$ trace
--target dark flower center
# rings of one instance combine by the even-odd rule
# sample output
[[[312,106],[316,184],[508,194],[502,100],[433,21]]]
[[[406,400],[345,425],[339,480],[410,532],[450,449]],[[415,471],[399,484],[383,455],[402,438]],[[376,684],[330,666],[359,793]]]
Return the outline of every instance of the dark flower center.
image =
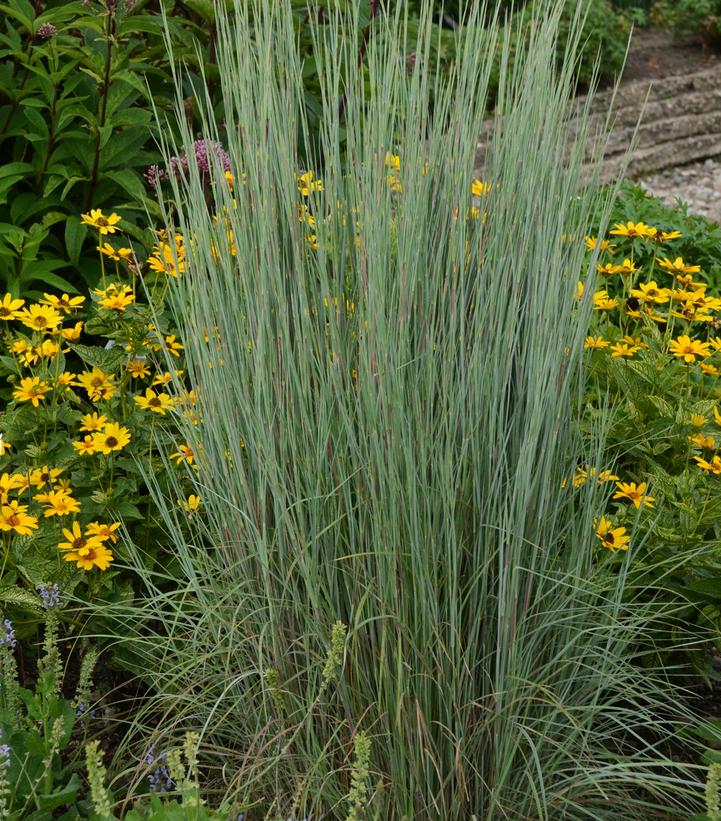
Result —
[[[118,444],[118,440],[114,437],[109,435],[106,439],[106,445],[111,448],[116,447]]]
[[[77,537],[72,543],[73,549],[78,550],[82,549],[86,544],[86,539],[83,537]]]

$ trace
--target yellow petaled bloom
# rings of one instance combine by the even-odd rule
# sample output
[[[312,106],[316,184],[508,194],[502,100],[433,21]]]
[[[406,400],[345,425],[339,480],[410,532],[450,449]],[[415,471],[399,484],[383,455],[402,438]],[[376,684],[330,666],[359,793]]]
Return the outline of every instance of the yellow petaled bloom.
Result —
[[[597,248],[599,241],[597,237],[593,236],[586,236],[584,239],[587,249],[592,252]],[[606,239],[602,239],[600,242],[600,253],[605,251],[612,252],[615,250],[613,245]]]
[[[601,544],[612,552],[619,550],[624,551],[628,550],[630,538],[626,533],[626,527],[614,527],[612,520],[602,517],[600,521],[596,523],[596,536],[600,540]]]
[[[576,291],[576,299],[580,301],[582,299],[584,292],[584,286],[583,282],[579,281],[578,280]]]
[[[639,287],[635,289],[631,289],[630,294],[635,297],[640,301],[646,303],[664,304],[670,300],[671,292],[669,289],[659,287],[655,281],[645,283],[639,283]]]
[[[47,485],[53,485],[58,479],[63,472],[64,468],[51,468],[47,465],[30,470],[28,480],[30,485],[40,490]]]
[[[154,253],[147,261],[150,270],[177,278],[180,273],[184,273],[185,269],[185,249],[182,243],[182,237],[177,234],[176,239],[175,247],[165,243],[157,243],[154,247]],[[180,237],[181,242],[178,242],[177,237]]]
[[[145,360],[135,359],[128,362],[127,369],[133,379],[148,377],[150,374],[150,369]]]
[[[165,337],[165,345],[167,349],[170,354],[176,357],[180,357],[180,352],[185,347],[177,341],[175,335],[170,335]]]
[[[618,306],[618,302],[616,298],[610,298],[606,290],[599,290],[594,295],[594,306],[596,310],[612,310]]]
[[[135,302],[135,297],[130,286],[123,286],[123,287],[107,296],[99,301],[100,306],[110,310],[114,310],[120,312],[124,312],[129,305]]]
[[[591,335],[586,338],[584,345],[584,348],[593,350],[606,348],[610,346],[610,342],[604,339],[602,336],[594,337]]]
[[[152,386],[161,386],[171,384],[173,377],[170,372],[165,372],[157,375],[152,382]],[[184,370],[175,370],[176,377],[180,377],[184,374]]]
[[[21,299],[14,299],[10,293],[6,293],[0,301],[0,320],[5,321],[9,321],[18,318],[20,314],[20,309],[25,304],[25,300]]]
[[[648,348],[649,346],[643,341],[641,337],[634,337],[630,335],[624,335],[620,341],[625,343],[629,345],[634,345],[641,349],[642,348]]]
[[[315,192],[319,192],[323,191],[323,185],[321,179],[314,179],[314,175],[312,171],[307,171],[297,178],[298,184],[298,188],[301,194],[306,197]]]
[[[7,503],[9,492],[20,489],[27,482],[26,478],[18,474],[11,475],[7,473],[3,473],[0,477],[0,500],[3,504]]]
[[[656,498],[646,495],[647,483],[643,482],[638,484],[632,482],[628,483],[618,482],[616,484],[618,489],[612,499],[627,499],[634,504],[634,506],[639,510],[642,504],[649,508],[653,508],[655,499]]]
[[[492,184],[476,178],[473,178],[471,187],[472,195],[476,197],[481,197],[490,194],[492,190]],[[400,169],[400,162],[399,167]]]
[[[44,495],[44,499],[41,504],[48,505],[44,512],[44,517],[61,516],[80,512],[80,503],[72,497],[69,491],[59,490],[53,490]]]
[[[62,322],[62,317],[58,311],[51,306],[38,304],[32,304],[18,313],[18,317],[23,324],[33,330],[42,332],[52,330],[59,326]]]
[[[721,457],[718,455],[714,455],[710,462],[699,456],[693,456],[693,458],[701,469],[715,475],[721,475]]]
[[[606,469],[599,472],[597,479],[599,484],[606,482],[614,481],[618,481],[619,477],[613,474],[610,470]],[[593,478],[595,474],[595,468],[591,468],[589,471],[589,478]]]
[[[392,169],[396,171],[400,171],[401,164],[401,160],[399,155],[386,152],[385,159],[385,166]]]
[[[20,386],[13,391],[13,397],[19,401],[30,401],[34,407],[38,407],[41,401],[45,400],[45,394],[52,389],[47,382],[43,381],[38,377],[26,377],[21,380]]]
[[[64,551],[70,551],[81,552],[102,545],[103,541],[96,536],[84,535],[78,522],[74,521],[70,528],[63,528],[62,533],[66,541],[58,543],[58,549]]]
[[[705,416],[697,414],[693,414],[690,418],[690,422],[693,427],[701,428],[706,424],[707,420]]]
[[[18,501],[14,500],[5,505],[0,506],[0,531],[14,531],[19,535],[31,535],[32,531],[38,528],[38,522],[37,518],[27,514],[28,509],[27,505],[21,505]]]
[[[91,401],[105,400],[111,398],[116,391],[116,386],[113,381],[115,377],[111,374],[107,374],[99,368],[95,367],[90,371],[86,371],[78,375],[75,385],[85,389]]]
[[[94,433],[92,436],[92,441],[95,451],[107,455],[113,452],[122,450],[129,442],[131,438],[129,430],[118,423],[113,422],[107,424],[101,432]]]
[[[682,358],[688,364],[695,363],[697,357],[705,357],[710,355],[710,344],[706,342],[701,342],[697,340],[693,340],[687,335],[681,335],[675,340],[671,340],[669,344],[669,350],[675,357]]]
[[[85,535],[96,537],[104,541],[109,540],[114,543],[117,543],[118,539],[116,532],[121,526],[121,522],[115,522],[110,524],[106,524],[97,522],[91,522],[86,528]]]
[[[706,363],[700,363],[700,369],[703,374],[709,376],[719,376],[720,373],[718,368],[712,364]]]
[[[114,261],[118,262],[132,258],[133,254],[132,248],[122,247],[116,250],[113,246],[106,242],[101,245],[96,247],[97,250]]]
[[[714,405],[714,421],[715,421],[717,425],[721,426],[721,412],[720,414],[718,410]]]
[[[162,393],[157,393],[151,388],[147,388],[144,397],[140,396],[134,397],[134,400],[140,407],[165,416],[166,411],[172,409],[174,405],[174,400],[168,394]]]
[[[195,495],[190,495],[187,500],[184,501],[179,499],[177,501],[178,505],[181,505],[186,512],[191,512],[198,511],[201,504],[201,500],[199,496]]]
[[[72,310],[75,310],[82,306],[85,301],[85,296],[81,296],[71,297],[65,293],[60,296],[44,293],[40,304],[47,305],[62,311],[66,314],[70,314]]]
[[[4,439],[4,435],[0,433],[0,457],[4,456],[7,450],[12,447],[11,443]]]
[[[632,262],[628,259],[624,259],[623,263],[618,265],[614,266],[615,272],[624,275],[634,273],[638,270]]]
[[[612,358],[629,358],[635,355],[640,350],[640,346],[630,345],[620,342],[611,346]]]
[[[58,332],[63,339],[67,341],[77,341],[80,337],[84,324],[82,321],[78,321],[72,328],[59,328]]]
[[[667,232],[654,228],[650,229],[649,237],[659,244],[668,241],[679,238],[682,236],[681,232],[676,230]]]
[[[702,449],[711,450],[716,450],[716,443],[714,437],[710,435],[696,434],[688,437],[689,441],[695,446]]]
[[[55,382],[55,386],[61,389],[67,389],[71,385],[72,385],[76,377],[74,373],[63,371],[57,378]]]
[[[82,441],[72,442],[73,448],[77,451],[79,455],[91,455],[95,454],[95,450],[92,435],[87,434]]]
[[[90,214],[81,214],[81,219],[82,223],[98,230],[101,235],[113,234],[118,230],[117,226],[121,221],[121,217],[113,212],[107,218],[103,214],[101,209],[91,209]]]
[[[102,571],[107,570],[110,564],[114,559],[111,550],[101,543],[96,546],[88,547],[81,551],[76,551],[66,553],[63,558],[69,562],[76,562],[77,567],[86,571],[89,571],[96,567]]]
[[[610,235],[627,237],[631,239],[638,238],[646,238],[654,236],[653,232],[657,229],[651,228],[643,222],[635,223],[628,221],[625,226],[623,223],[616,223],[613,230],[609,231]]]
[[[179,465],[184,461],[191,465],[195,462],[195,456],[191,447],[186,444],[181,444],[176,452],[170,454],[170,458],[175,461]]]
[[[674,261],[672,261],[668,258],[664,257],[665,258],[657,258],[660,267],[675,275],[680,274],[690,274],[699,273],[701,269],[699,265],[687,265],[681,257],[676,257]]]
[[[84,415],[81,420],[80,431],[94,432],[102,430],[108,421],[106,416],[100,415],[96,412],[92,412]]]
[[[596,269],[600,276],[605,277],[609,277],[614,275],[618,272],[617,267],[613,262],[609,262],[602,265],[598,263],[596,265]]]

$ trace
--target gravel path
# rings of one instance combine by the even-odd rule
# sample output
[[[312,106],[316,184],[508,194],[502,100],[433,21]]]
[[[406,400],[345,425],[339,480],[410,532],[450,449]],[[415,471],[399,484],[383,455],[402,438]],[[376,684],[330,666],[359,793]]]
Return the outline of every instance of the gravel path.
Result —
[[[686,202],[690,213],[700,215],[717,222],[721,223],[721,160],[708,159],[702,162],[672,168],[638,180],[638,184],[651,194],[673,206],[678,198]]]

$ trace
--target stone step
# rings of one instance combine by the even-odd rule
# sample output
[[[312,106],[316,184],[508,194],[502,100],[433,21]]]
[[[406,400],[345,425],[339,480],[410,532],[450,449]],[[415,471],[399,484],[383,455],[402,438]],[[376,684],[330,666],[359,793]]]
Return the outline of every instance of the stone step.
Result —
[[[618,174],[638,126],[636,143],[628,165],[627,176],[636,177],[680,165],[721,155],[721,65],[715,64],[708,68],[691,73],[675,75],[651,82],[647,79],[630,81],[621,85],[615,93],[611,90],[599,92],[593,99],[588,127],[589,141],[586,160],[591,161],[596,137],[605,130],[609,107],[611,111],[611,130],[606,139],[601,176],[602,182],[612,181]],[[491,119],[483,127],[476,159],[476,169],[482,174],[484,148],[495,125]],[[573,113],[581,112],[587,97],[578,97],[573,104]],[[581,122],[571,116],[568,129],[575,135]]]

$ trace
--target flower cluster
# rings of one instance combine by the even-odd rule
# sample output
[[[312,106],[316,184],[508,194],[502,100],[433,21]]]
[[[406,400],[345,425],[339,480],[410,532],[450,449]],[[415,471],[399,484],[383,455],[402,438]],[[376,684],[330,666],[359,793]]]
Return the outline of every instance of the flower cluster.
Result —
[[[162,421],[171,414],[182,414],[194,424],[200,423],[195,394],[182,388],[182,345],[163,305],[163,295],[172,279],[184,273],[184,238],[158,231],[154,252],[142,263],[129,243],[112,242],[122,231],[122,217],[93,208],[81,218],[96,233],[101,282],[89,296],[47,293],[33,303],[11,293],[0,296],[0,329],[6,354],[0,365],[0,373],[9,384],[12,399],[0,418],[0,534],[6,534],[10,561],[22,561],[24,573],[46,610],[58,605],[60,580],[66,588],[65,562],[83,571],[108,571],[116,558],[120,515],[146,522],[151,500],[136,469],[138,459],[150,464],[175,463],[180,471],[199,468],[198,446],[176,441],[171,429],[164,430]],[[155,300],[152,309],[139,296],[138,280],[141,275]],[[195,514],[201,503],[189,482],[189,496],[182,508]],[[53,551],[58,560],[56,576],[49,566]],[[166,370],[168,360],[178,361],[178,367]]]
[[[673,477],[683,470],[683,487],[700,498],[707,491],[691,471],[695,469],[709,476],[721,476],[721,454],[717,452],[721,415],[716,404],[721,396],[721,337],[716,330],[721,327],[721,299],[712,293],[699,265],[665,249],[682,237],[678,230],[664,230],[641,221],[616,222],[607,238],[585,237],[585,243],[595,270],[577,289],[577,298],[582,300],[587,285],[596,277],[599,283],[592,295],[593,321],[583,347],[587,350],[594,397],[608,395],[611,411],[618,433],[618,441],[644,441],[617,462],[633,476],[623,481],[611,472],[579,467],[570,483],[575,489],[594,476],[600,482],[615,482],[615,491],[608,499],[617,506],[615,513],[606,514],[595,523],[595,535],[601,545],[612,552],[629,550],[628,524],[656,504],[648,489],[663,490],[666,498],[679,484]],[[657,518],[645,520],[647,527],[671,533],[669,524],[653,525]],[[586,405],[587,412],[599,413],[593,398]]]

